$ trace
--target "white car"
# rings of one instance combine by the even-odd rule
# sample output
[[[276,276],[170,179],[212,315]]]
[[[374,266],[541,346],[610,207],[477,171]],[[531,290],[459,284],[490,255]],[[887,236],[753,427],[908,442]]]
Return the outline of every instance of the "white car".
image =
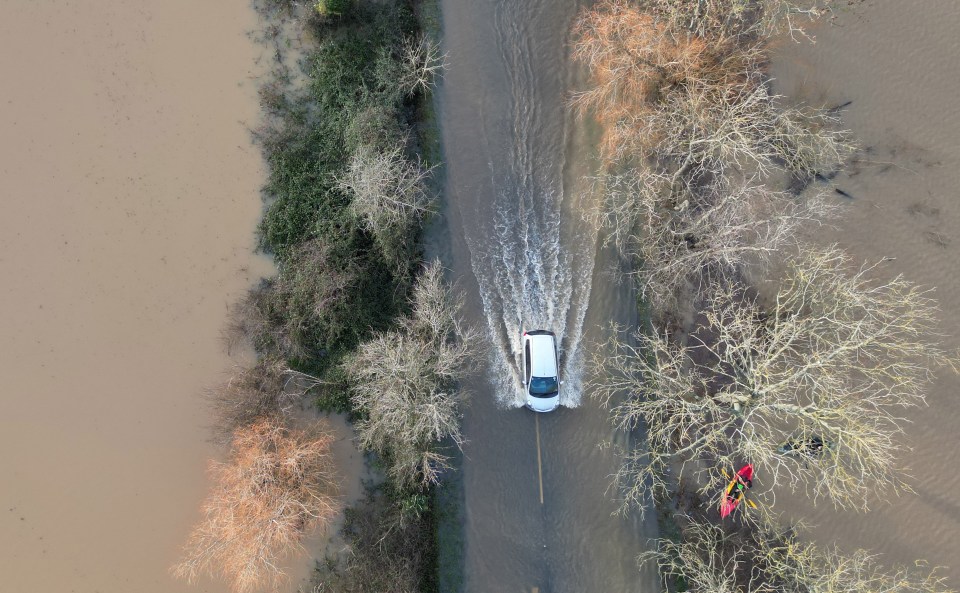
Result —
[[[559,370],[557,348],[555,335],[551,332],[543,330],[526,331],[522,335],[522,381],[526,407],[535,412],[551,412],[559,406],[559,389],[563,382],[559,380]]]

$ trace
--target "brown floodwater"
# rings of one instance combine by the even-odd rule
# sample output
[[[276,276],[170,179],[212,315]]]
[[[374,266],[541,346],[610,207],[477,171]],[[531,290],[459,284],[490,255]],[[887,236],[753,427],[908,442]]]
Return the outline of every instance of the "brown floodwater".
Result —
[[[219,340],[227,306],[270,267],[254,254],[254,229],[261,210],[262,161],[247,132],[258,117],[255,78],[260,50],[246,35],[256,24],[256,14],[242,2],[177,0],[152,3],[98,0],[91,2],[3,2],[0,37],[0,183],[4,209],[0,218],[0,378],[0,588],[4,591],[150,592],[225,591],[224,584],[205,582],[193,588],[169,575],[207,489],[206,462],[218,452],[208,441],[210,419],[199,393],[223,378],[231,365]]]
[[[864,162],[836,178],[834,186],[852,197],[833,194],[843,213],[833,228],[819,234],[817,241],[838,243],[858,260],[875,261],[884,257],[897,258],[880,269],[888,275],[902,274],[923,286],[934,287],[941,307],[942,330],[949,348],[960,347],[960,142],[960,13],[954,0],[926,0],[922,2],[867,2],[839,13],[835,23],[815,29],[816,45],[784,43],[774,64],[777,92],[813,104],[839,105],[851,101],[841,112],[843,122],[865,147]],[[914,449],[900,459],[917,494],[885,493],[889,502],[876,502],[869,513],[837,512],[822,504],[814,508],[804,499],[779,496],[776,507],[817,524],[811,536],[822,543],[836,542],[846,549],[861,547],[881,553],[881,562],[909,564],[920,557],[943,569],[952,587],[960,588],[960,376],[942,371],[928,391],[928,407],[908,411],[907,441]]]

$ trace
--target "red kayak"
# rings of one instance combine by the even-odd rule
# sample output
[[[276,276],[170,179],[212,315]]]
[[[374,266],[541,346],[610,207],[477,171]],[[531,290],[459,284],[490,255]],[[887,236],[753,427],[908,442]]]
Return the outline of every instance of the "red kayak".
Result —
[[[735,477],[731,480],[724,493],[724,499],[721,505],[720,510],[721,519],[727,517],[742,501],[744,497],[744,490],[748,485],[752,483],[753,472],[753,468],[752,464],[747,464],[738,471]]]

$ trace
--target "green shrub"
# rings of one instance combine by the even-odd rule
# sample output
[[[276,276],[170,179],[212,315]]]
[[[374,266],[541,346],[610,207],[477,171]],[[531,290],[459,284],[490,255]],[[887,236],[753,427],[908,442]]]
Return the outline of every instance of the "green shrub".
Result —
[[[345,511],[345,520],[341,532],[348,552],[339,558],[328,558],[324,564],[318,564],[314,578],[314,584],[322,584],[322,590],[337,593],[364,593],[374,591],[388,591],[402,593],[437,591],[435,576],[436,557],[432,531],[432,515],[429,509],[420,509],[419,513],[411,513],[404,510],[417,505],[416,495],[394,490],[388,485],[368,486],[366,498]]]

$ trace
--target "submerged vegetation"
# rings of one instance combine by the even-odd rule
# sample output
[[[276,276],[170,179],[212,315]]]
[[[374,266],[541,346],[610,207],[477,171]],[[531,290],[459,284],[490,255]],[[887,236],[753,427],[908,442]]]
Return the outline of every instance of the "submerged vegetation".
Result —
[[[424,265],[419,235],[435,204],[427,182],[434,164],[425,162],[418,121],[443,59],[434,43],[420,33],[415,5],[405,0],[362,2],[324,0],[309,6],[290,0],[263,0],[264,40],[276,49],[276,61],[260,92],[265,122],[254,134],[267,162],[266,207],[260,227],[260,247],[274,258],[279,271],[234,305],[225,335],[228,346],[252,343],[259,360],[210,393],[220,436],[232,446],[228,462],[211,466],[216,486],[204,508],[205,518],[192,534],[175,574],[193,580],[200,572],[223,576],[238,592],[277,587],[284,577],[279,562],[298,549],[307,530],[327,527],[338,513],[337,478],[329,453],[331,438],[320,421],[300,430],[294,412],[310,400],[326,411],[346,412],[357,425],[359,445],[385,473],[384,482],[370,486],[368,499],[347,511],[343,535],[351,551],[347,559],[331,559],[317,568],[317,591],[434,590],[437,573],[432,499],[446,465],[445,447],[460,446],[461,374],[469,367],[472,330],[459,320],[459,299],[444,281],[440,265]],[[292,35],[304,43],[299,55],[291,56]]]
[[[921,572],[883,572],[866,552],[847,554],[800,543],[767,503],[730,529],[716,527],[719,486],[739,464],[753,464],[773,494],[779,488],[798,490],[842,508],[864,509],[873,493],[909,490],[900,473],[901,409],[922,404],[933,370],[956,362],[938,340],[935,304],[927,291],[902,278],[883,279],[882,264],[856,266],[836,247],[810,246],[803,234],[833,214],[817,187],[853,156],[857,148],[830,110],[791,104],[771,92],[767,66],[773,35],[806,38],[805,28],[830,8],[818,0],[604,0],[581,14],[574,28],[574,54],[590,72],[590,86],[570,100],[575,111],[597,118],[606,132],[600,149],[606,166],[596,182],[606,198],[592,217],[607,229],[607,238],[633,266],[633,277],[651,311],[650,325],[635,332],[615,327],[605,355],[594,356],[596,394],[609,406],[614,424],[625,431],[643,427],[647,439],[626,455],[616,478],[624,493],[624,507],[687,513],[679,519],[679,539],[667,539],[643,558],[657,562],[667,583],[694,591],[838,590],[943,591],[942,580]],[[704,502],[691,509],[675,506],[681,485]]]

